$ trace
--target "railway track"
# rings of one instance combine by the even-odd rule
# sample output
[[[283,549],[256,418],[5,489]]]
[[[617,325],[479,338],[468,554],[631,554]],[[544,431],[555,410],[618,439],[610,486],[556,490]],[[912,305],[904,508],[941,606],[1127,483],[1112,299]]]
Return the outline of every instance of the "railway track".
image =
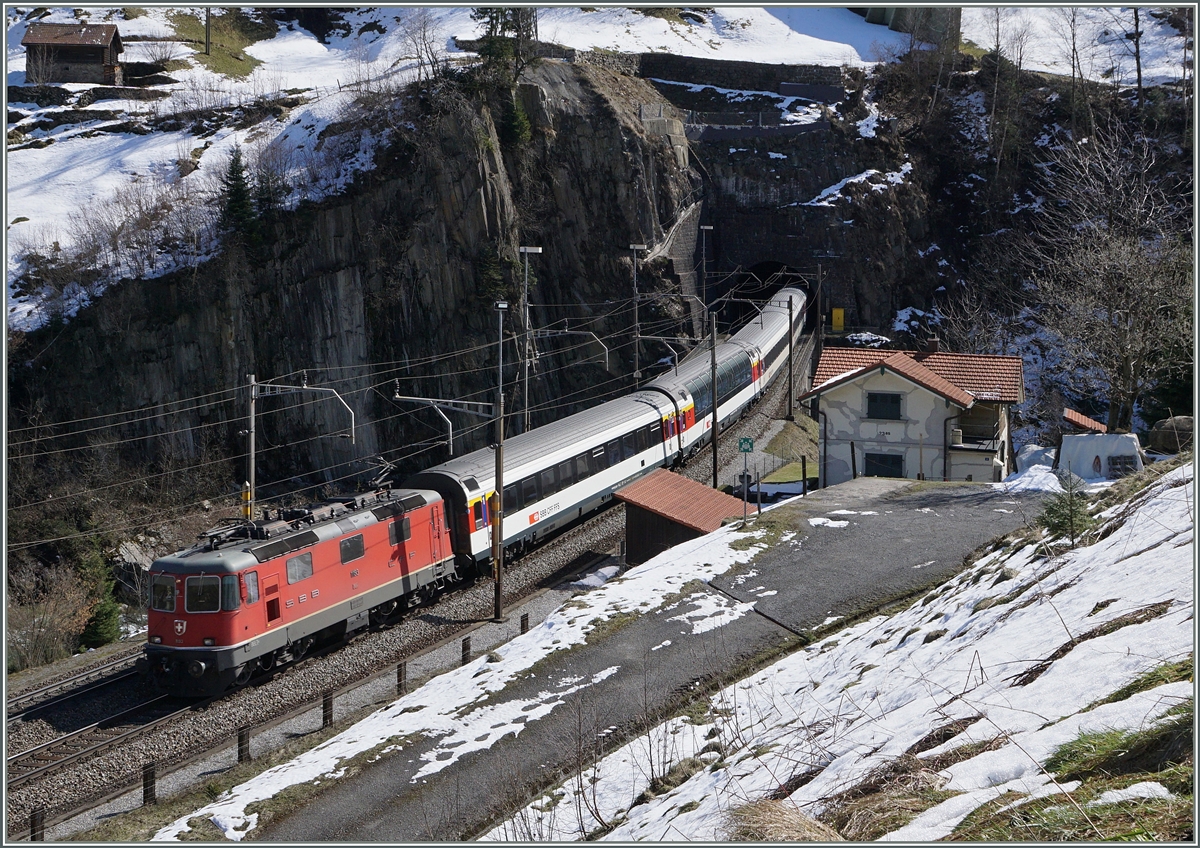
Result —
[[[6,758],[7,786],[9,791],[37,778],[58,770],[78,760],[101,753],[135,736],[140,735],[197,707],[192,703],[181,704],[181,700],[167,696],[158,696],[127,710]]]
[[[45,686],[11,696],[6,703],[6,719],[11,722],[27,719],[34,714],[47,710],[87,694],[128,679],[136,675],[135,664],[140,655],[140,651],[59,680]]]
[[[428,626],[403,621],[340,649],[336,672],[325,666],[312,666],[325,652],[314,653],[302,663],[275,670],[266,681],[199,703],[169,702],[163,697],[8,758],[8,804],[9,836],[20,834],[32,809],[46,808],[46,825],[67,820],[137,785],[141,763],[154,759],[165,773],[204,754],[206,748],[184,747],[180,739],[201,739],[208,750],[237,735],[237,727],[273,723],[314,705],[314,678],[335,679],[340,692],[367,682],[404,659],[437,643],[455,639],[470,628],[461,625],[489,617],[491,606],[491,581],[481,580],[473,587],[468,587],[411,610],[408,616],[443,622]],[[596,554],[612,549],[624,535],[623,507],[618,505],[594,515],[512,561],[506,570],[504,603],[507,607],[562,579]],[[777,380],[751,410],[721,433],[719,457],[723,477],[737,462],[736,438],[744,434],[758,438],[787,405],[787,378]],[[10,719],[17,710],[45,709],[51,703],[69,700],[96,689],[74,677],[9,700]],[[711,473],[711,444],[698,452],[682,469],[692,479],[706,479]],[[111,685],[124,659],[87,672],[93,679],[106,673],[114,678],[97,685]],[[368,665],[348,658],[351,647],[374,656]],[[98,772],[108,779],[102,787],[81,775]],[[415,641],[408,641],[411,630],[417,633]],[[201,709],[219,702],[217,710]],[[193,722],[203,730],[189,730]],[[156,704],[161,714],[150,714]],[[287,674],[294,668],[303,674]]]

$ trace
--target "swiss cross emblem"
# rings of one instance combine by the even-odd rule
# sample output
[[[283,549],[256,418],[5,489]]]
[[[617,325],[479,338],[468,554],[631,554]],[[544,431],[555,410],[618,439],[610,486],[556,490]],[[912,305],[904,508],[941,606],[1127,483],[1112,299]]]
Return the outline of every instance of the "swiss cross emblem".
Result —
[[[174,620],[174,630],[176,635],[182,635],[185,633],[187,624],[186,620]]]
[[[538,519],[538,513],[534,512],[535,513],[530,513],[528,517],[529,523],[531,525],[536,523]]]

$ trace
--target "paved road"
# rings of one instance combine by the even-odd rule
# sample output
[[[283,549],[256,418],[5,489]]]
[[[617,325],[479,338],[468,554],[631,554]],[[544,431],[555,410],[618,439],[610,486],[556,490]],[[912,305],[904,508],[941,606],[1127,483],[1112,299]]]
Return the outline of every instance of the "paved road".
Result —
[[[436,744],[429,741],[387,758],[338,784],[284,819],[271,824],[256,838],[274,841],[393,842],[460,839],[477,833],[497,812],[519,804],[531,787],[547,784],[549,776],[575,759],[579,750],[609,728],[631,729],[694,682],[796,638],[792,633],[762,616],[749,615],[702,635],[682,637],[678,608],[643,616],[592,644],[550,658],[535,678],[508,687],[505,697],[522,702],[545,690],[548,681],[589,675],[617,665],[620,671],[570,697],[515,738],[508,736],[489,749],[471,754],[416,786],[411,782],[424,754]],[[832,615],[848,615],[958,572],[967,553],[993,537],[1016,528],[1037,511],[1036,497],[1006,495],[983,485],[922,485],[865,477],[815,494],[787,508],[796,537],[778,544],[740,572],[717,580],[718,589],[745,600],[756,599],[760,610],[793,630],[816,627]]]

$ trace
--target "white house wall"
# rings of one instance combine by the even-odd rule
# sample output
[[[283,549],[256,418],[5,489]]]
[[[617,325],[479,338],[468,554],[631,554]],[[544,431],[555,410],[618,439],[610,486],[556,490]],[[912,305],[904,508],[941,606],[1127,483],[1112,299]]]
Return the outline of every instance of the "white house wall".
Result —
[[[824,454],[824,485],[833,485],[850,480],[852,476],[850,445],[853,440],[859,476],[865,472],[865,453],[901,454],[904,459],[904,476],[916,479],[919,470],[929,479],[943,479],[943,442],[950,427],[944,426],[947,419],[957,415],[961,408],[889,371],[881,374],[877,367],[863,377],[821,393],[820,407],[825,413],[821,445]],[[878,420],[865,418],[868,392],[883,392],[901,395],[901,420]],[[953,479],[962,480],[971,469],[960,475],[955,465],[960,452],[956,452],[951,469]],[[976,472],[975,480],[991,480],[991,472],[984,478]],[[991,454],[987,454],[990,470]]]

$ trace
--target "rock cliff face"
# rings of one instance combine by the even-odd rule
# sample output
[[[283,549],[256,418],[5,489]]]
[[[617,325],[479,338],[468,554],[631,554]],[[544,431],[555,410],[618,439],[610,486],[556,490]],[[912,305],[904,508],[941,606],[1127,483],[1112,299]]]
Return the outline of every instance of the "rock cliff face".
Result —
[[[632,315],[605,304],[632,296],[629,243],[656,243],[690,201],[699,178],[679,165],[667,137],[645,133],[635,105],[662,99],[646,83],[598,68],[552,62],[541,66],[519,93],[532,125],[532,140],[519,150],[502,144],[490,109],[460,98],[412,120],[413,129],[379,161],[377,170],[344,195],[288,215],[275,228],[268,259],[250,261],[238,247],[191,273],[116,285],[69,323],[31,336],[10,361],[12,420],[36,403],[52,421],[141,407],[148,414],[120,434],[125,439],[183,430],[169,440],[154,437],[133,444],[131,456],[143,460],[164,452],[193,457],[205,443],[232,457],[244,453],[247,374],[297,386],[303,380],[338,390],[357,414],[356,444],[324,436],[346,430],[350,418],[334,398],[308,393],[260,400],[260,480],[281,480],[319,468],[327,481],[362,473],[365,458],[381,453],[394,462],[426,465],[446,458],[444,446],[417,455],[417,444],[445,438],[445,427],[430,410],[390,401],[394,394],[492,401],[496,370],[496,295],[510,298],[505,380],[512,380],[516,352],[511,332],[521,330],[519,243],[545,248],[530,264],[534,326],[572,317],[574,327],[602,335],[628,332]],[[548,398],[584,401],[571,392],[628,389],[631,350],[615,351],[609,374],[575,336],[541,343],[546,377],[531,380],[531,404]],[[456,453],[484,445],[491,429],[461,416],[455,421]],[[509,385],[507,409],[520,410],[517,386]],[[540,304],[575,304],[573,309],[553,310]],[[643,268],[642,289],[653,284]]]

